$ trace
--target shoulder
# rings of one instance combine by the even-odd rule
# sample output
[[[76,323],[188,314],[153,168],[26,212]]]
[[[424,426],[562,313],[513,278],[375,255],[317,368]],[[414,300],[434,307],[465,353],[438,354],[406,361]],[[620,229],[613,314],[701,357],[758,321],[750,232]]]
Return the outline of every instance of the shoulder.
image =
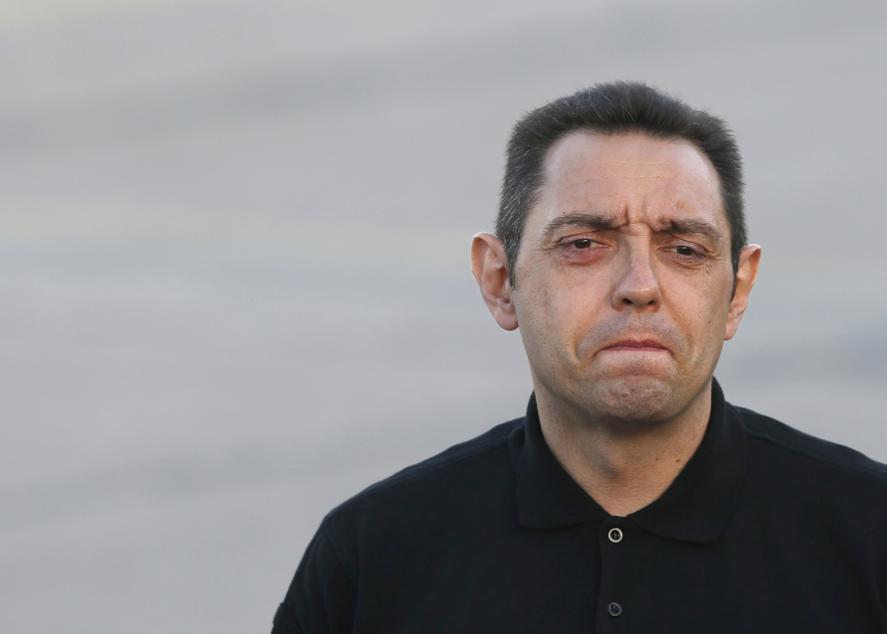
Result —
[[[334,508],[323,521],[334,532],[347,526],[362,526],[382,520],[387,524],[411,525],[404,519],[447,515],[468,504],[468,494],[472,500],[484,498],[483,492],[508,486],[512,476],[510,458],[508,450],[509,439],[514,432],[522,429],[525,419],[519,418],[498,425],[476,437],[453,446],[429,458],[405,468],[382,480],[373,484]]]
[[[843,445],[810,435],[785,423],[747,408],[729,405],[730,409],[745,429],[750,440],[750,460],[759,466],[766,465],[775,473],[789,477],[794,473],[807,478],[824,478],[847,484],[851,483],[859,490],[867,490],[880,495],[887,495],[887,466],[868,457],[859,451]]]

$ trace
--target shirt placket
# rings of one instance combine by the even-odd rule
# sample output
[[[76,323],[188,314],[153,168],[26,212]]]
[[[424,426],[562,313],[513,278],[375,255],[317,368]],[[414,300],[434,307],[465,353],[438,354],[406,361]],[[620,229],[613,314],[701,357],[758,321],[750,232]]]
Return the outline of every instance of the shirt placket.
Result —
[[[626,617],[632,607],[631,599],[627,594],[629,587],[626,571],[626,562],[631,550],[631,536],[621,518],[612,518],[602,523],[598,533],[598,538],[601,557],[600,570],[600,582],[596,612],[596,633],[614,633],[627,631],[625,627]]]

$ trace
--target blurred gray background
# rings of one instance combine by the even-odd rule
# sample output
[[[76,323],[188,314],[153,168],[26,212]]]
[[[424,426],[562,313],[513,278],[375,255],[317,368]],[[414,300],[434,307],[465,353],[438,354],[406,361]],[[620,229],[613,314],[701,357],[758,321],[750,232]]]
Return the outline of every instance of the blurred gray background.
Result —
[[[883,3],[646,1],[438,2],[56,0],[0,3],[0,315],[2,438],[0,453],[0,631],[44,633],[265,632],[308,541],[326,511],[372,481],[523,412],[530,383],[518,334],[501,332],[486,312],[468,269],[469,236],[493,225],[506,136],[514,120],[530,108],[594,82],[623,78],[649,81],[729,120],[747,160],[749,234],[765,247],[762,273],[740,336],[727,346],[717,373],[731,401],[767,412],[796,426],[887,460],[884,217],[887,6]]]

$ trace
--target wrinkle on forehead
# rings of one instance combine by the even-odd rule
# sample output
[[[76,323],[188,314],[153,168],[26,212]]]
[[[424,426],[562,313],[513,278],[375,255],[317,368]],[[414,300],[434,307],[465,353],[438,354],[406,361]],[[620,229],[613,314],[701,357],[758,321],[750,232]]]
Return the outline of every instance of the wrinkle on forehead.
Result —
[[[546,160],[544,182],[536,208],[537,227],[546,225],[556,217],[584,210],[609,217],[616,225],[644,224],[657,232],[672,224],[672,219],[689,219],[706,220],[723,231],[724,218],[720,189],[716,171],[702,152],[688,142],[653,139],[644,135],[629,135],[609,137],[583,133],[577,133],[563,139],[553,146]]]
[[[647,197],[654,196],[660,199],[667,198],[675,202],[680,198],[694,198],[694,188],[670,174],[640,174],[632,176],[601,174],[582,175],[581,178],[563,179],[557,181],[556,186],[547,192],[551,201],[558,201],[560,206],[570,206],[569,201],[580,201],[598,200],[600,205],[605,201],[623,199],[627,197]],[[628,183],[636,183],[631,188]],[[650,184],[642,186],[642,182]]]
[[[552,219],[542,230],[543,240],[551,240],[560,231],[566,228],[586,229],[594,231],[621,231],[630,235],[640,235],[648,232],[696,235],[707,238],[713,245],[721,245],[723,236],[717,225],[704,218],[669,214],[654,215],[648,218],[633,218],[627,213],[608,214],[589,210],[569,211]]]
[[[642,219],[651,224],[674,214],[695,214],[704,210],[717,211],[721,205],[717,192],[701,189],[685,181],[654,176],[640,176],[633,179],[633,183],[650,183],[652,189],[645,186],[626,189],[619,186],[619,181],[611,179],[606,182],[598,177],[586,178],[579,182],[559,183],[559,189],[547,191],[541,206],[544,215],[550,218],[566,213],[591,209],[609,216],[622,218],[624,223],[636,222]]]

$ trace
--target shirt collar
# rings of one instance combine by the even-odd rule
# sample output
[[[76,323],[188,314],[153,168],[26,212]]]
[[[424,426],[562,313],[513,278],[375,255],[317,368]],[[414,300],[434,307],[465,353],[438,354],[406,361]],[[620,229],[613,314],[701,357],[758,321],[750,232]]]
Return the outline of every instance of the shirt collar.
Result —
[[[701,444],[677,477],[659,498],[645,507],[617,521],[623,526],[629,525],[667,538],[698,543],[709,543],[715,541],[731,516],[744,473],[746,440],[744,432],[734,410],[724,399],[723,391],[713,378],[710,416]],[[561,466],[548,447],[542,434],[534,395],[531,395],[524,424],[516,428],[509,439],[511,457],[515,475],[518,518],[521,525],[530,528],[546,528],[615,520],[582,489]]]

